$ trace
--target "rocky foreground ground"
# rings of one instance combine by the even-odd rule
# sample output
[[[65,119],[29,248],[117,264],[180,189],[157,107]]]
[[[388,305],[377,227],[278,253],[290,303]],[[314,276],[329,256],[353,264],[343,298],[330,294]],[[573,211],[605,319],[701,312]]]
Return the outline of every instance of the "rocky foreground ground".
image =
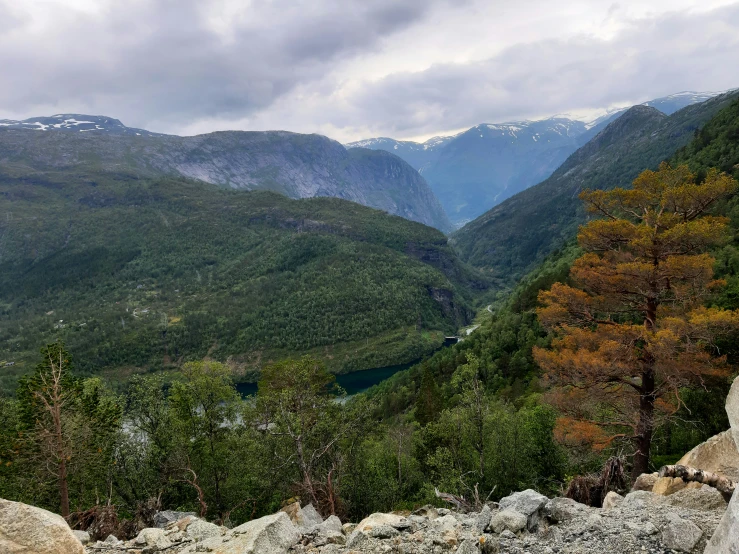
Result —
[[[566,498],[549,499],[532,490],[520,492],[485,506],[480,512],[464,514],[428,506],[408,515],[396,513],[373,514],[358,524],[343,524],[333,515],[324,521],[311,505],[304,508],[293,505],[278,513],[255,520],[229,530],[188,515],[161,528],[143,530],[136,539],[124,543],[112,538],[87,545],[86,554],[146,554],[160,552],[175,554],[206,552],[217,554],[317,554],[384,553],[425,554],[526,553],[539,554],[562,553],[639,553],[703,552],[726,510],[727,505],[721,494],[708,486],[697,489],[685,489],[666,498],[648,491],[634,491],[623,497],[611,492],[604,508],[592,508]]]

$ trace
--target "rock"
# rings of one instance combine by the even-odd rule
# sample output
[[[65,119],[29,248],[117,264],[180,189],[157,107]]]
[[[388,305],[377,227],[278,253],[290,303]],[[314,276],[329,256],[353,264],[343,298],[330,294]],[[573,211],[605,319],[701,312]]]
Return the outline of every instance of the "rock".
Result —
[[[87,531],[77,530],[73,530],[73,533],[76,538],[84,545],[90,544],[91,538]]]
[[[706,511],[715,510],[725,511],[727,503],[720,492],[707,485],[699,489],[687,488],[677,492],[669,496],[666,501],[669,505],[698,510]]]
[[[541,516],[540,512],[548,501],[548,498],[531,489],[513,494],[500,500],[499,504],[502,510],[511,509],[527,517],[527,527],[529,531],[535,530],[538,525]]]
[[[511,540],[516,538],[516,534],[511,531],[507,529],[500,534],[500,538],[502,539]]]
[[[667,547],[680,552],[692,552],[695,547],[701,539],[703,532],[699,527],[690,521],[671,514],[668,518],[668,522],[664,527],[662,531],[662,541]]]
[[[725,408],[729,419],[731,431],[733,436],[736,447],[739,449],[739,376],[734,380],[726,401]]]
[[[652,490],[653,493],[663,496],[667,496],[672,494],[685,488],[687,484],[680,478],[661,477],[657,479]]]
[[[489,527],[492,516],[492,512],[491,508],[486,504],[475,518],[475,529],[478,533],[482,533]]]
[[[513,509],[505,509],[495,514],[492,518],[490,526],[495,533],[501,533],[506,530],[516,533],[526,528],[527,524],[527,516]]]
[[[185,532],[187,537],[198,542],[208,538],[221,536],[223,533],[223,529],[217,525],[205,521],[198,518],[196,518],[187,525]]]
[[[585,514],[594,509],[578,502],[572,499],[563,497],[558,497],[548,501],[544,508],[544,512],[551,521],[556,523],[570,520],[577,516]]]
[[[731,430],[727,430],[712,437],[695,447],[678,461],[676,465],[683,465],[715,473],[733,480],[739,479],[739,451],[733,438]]]
[[[140,531],[140,532],[133,542],[138,546],[147,546],[152,547],[157,550],[162,550],[170,547],[172,543],[166,535],[164,530],[159,528],[147,528]]]
[[[657,472],[649,474],[645,473],[638,476],[633,485],[631,491],[637,491],[642,490],[651,492],[655,484],[659,477]]]
[[[113,546],[123,545],[123,541],[120,540],[115,536],[111,534],[103,541],[103,544]]]
[[[625,505],[634,507],[638,509],[644,509],[647,505],[657,504],[665,502],[665,498],[661,496],[648,491],[631,491],[624,497],[623,504]]]
[[[426,505],[412,512],[412,515],[425,517],[429,519],[435,519],[439,517],[439,513],[436,507],[430,505]]]
[[[357,525],[353,523],[344,523],[342,527],[344,534],[349,535],[356,529]]]
[[[704,554],[739,554],[739,487],[737,487],[717,528],[708,542]],[[726,401],[726,411],[730,422],[732,434],[736,445],[739,450],[739,376],[733,383]]]
[[[160,528],[166,528],[169,524],[190,516],[196,516],[195,512],[181,512],[168,510],[158,512],[154,515],[153,520],[155,527]]]
[[[704,554],[739,554],[739,487],[737,487],[719,525],[711,537],[707,544]],[[737,383],[736,379],[732,391]]]
[[[398,526],[403,527],[409,523],[407,518],[396,514],[388,513],[374,513],[369,516],[360,522],[353,533],[368,533],[372,528],[386,524],[397,528]]]
[[[393,527],[389,525],[385,524],[381,524],[369,530],[369,536],[380,539],[389,539],[399,535],[401,533]]]
[[[604,510],[608,510],[618,505],[624,501],[624,497],[613,491],[609,491],[604,499],[602,508],[603,507]]]
[[[295,502],[285,507],[281,510],[287,514],[294,525],[299,528],[309,528],[315,525],[322,523],[323,519],[314,507],[310,504],[302,508],[299,502]]]
[[[21,503],[0,499],[0,551],[4,554],[84,554],[84,549],[81,543],[61,516],[48,511]]]
[[[457,550],[456,554],[479,554],[480,551],[478,547],[479,542],[468,539],[462,542]]]
[[[226,537],[206,539],[203,543],[205,548],[210,548],[213,554],[285,554],[289,548],[299,541],[300,535],[285,512],[277,513],[247,522],[233,529]],[[214,547],[216,541],[220,541],[218,545]]]

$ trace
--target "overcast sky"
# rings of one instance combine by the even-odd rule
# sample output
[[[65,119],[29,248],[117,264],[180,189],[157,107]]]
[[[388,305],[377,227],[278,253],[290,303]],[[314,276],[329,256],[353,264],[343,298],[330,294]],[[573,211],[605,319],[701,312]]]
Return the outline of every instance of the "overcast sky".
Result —
[[[564,113],[587,114],[597,109],[636,103],[682,90],[715,91],[739,87],[739,2],[716,0],[626,0],[617,2],[586,0],[0,0],[0,118],[24,118],[63,112],[101,114],[120,118],[125,124],[161,132],[191,134],[227,129],[259,130],[276,129],[322,133],[343,142],[375,136],[418,139],[460,130],[482,122],[499,122]]]

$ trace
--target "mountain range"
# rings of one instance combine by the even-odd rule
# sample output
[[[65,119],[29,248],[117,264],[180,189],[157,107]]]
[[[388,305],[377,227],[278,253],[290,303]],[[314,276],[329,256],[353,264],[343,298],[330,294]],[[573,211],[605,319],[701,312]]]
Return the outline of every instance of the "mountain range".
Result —
[[[143,178],[171,176],[185,177],[238,190],[270,190],[294,198],[328,196],[346,199],[446,231],[452,228],[440,204],[421,175],[400,158],[389,153],[364,149],[346,150],[340,143],[319,135],[305,135],[281,131],[269,132],[226,131],[190,137],[164,135],[127,127],[114,118],[76,114],[60,114],[50,117],[39,117],[21,121],[0,120],[0,161],[7,165],[19,165],[38,171],[65,170],[115,172],[125,171]]]
[[[366,148],[391,152],[404,159],[422,174],[442,204],[453,224],[459,227],[515,194],[546,179],[574,152],[594,137],[612,121],[624,113],[627,109],[614,109],[592,121],[585,122],[566,116],[558,116],[536,121],[521,121],[493,124],[480,124],[456,135],[435,137],[422,143],[384,138],[369,139],[346,144],[347,148]],[[719,93],[682,92],[644,103],[669,115],[689,105],[705,101]]]
[[[451,240],[463,259],[478,267],[482,267],[509,286],[552,252],[568,243],[575,235],[579,224],[585,221],[586,215],[577,194],[584,188],[607,189],[619,186],[628,187],[636,176],[645,169],[656,169],[659,163],[670,158],[679,149],[689,143],[709,120],[739,97],[738,91],[718,95],[701,103],[692,104],[669,115],[649,105],[634,106],[618,116],[590,141],[575,152],[547,179],[504,201],[454,233]]]

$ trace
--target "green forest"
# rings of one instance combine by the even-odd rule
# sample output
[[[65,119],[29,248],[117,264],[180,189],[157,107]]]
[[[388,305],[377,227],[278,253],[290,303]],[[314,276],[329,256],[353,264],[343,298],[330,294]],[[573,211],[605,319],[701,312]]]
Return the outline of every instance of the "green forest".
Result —
[[[108,378],[127,378],[132,373],[175,369],[187,361],[209,357],[229,363],[239,379],[252,381],[263,363],[307,352],[322,359],[334,373],[409,363],[440,347],[444,334],[453,334],[472,317],[475,296],[488,287],[485,277],[459,261],[440,231],[349,202],[330,198],[291,200],[275,193],[230,191],[202,183],[171,179],[139,180],[132,175],[102,173],[71,175],[64,173],[37,173],[15,167],[0,175],[0,198],[4,198],[0,228],[0,363],[9,364],[0,377],[1,388],[12,390],[16,377],[32,369],[38,345],[61,339],[76,354],[78,372],[88,375],[104,373]]]

